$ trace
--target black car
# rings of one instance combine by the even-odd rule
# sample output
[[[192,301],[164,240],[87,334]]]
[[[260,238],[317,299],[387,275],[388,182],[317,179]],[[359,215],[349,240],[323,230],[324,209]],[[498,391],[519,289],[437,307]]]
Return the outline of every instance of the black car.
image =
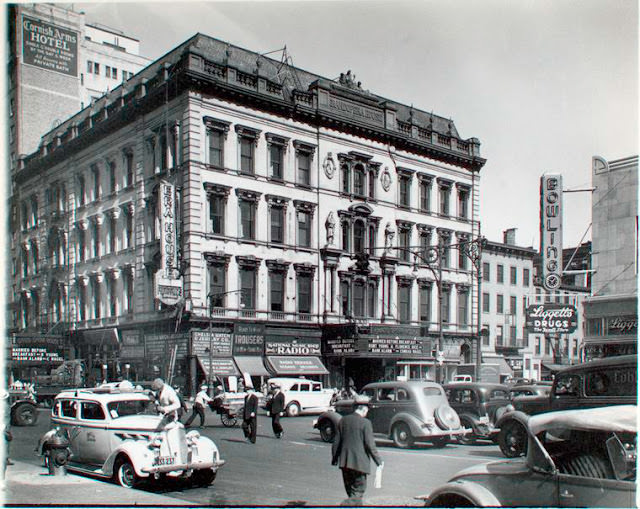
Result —
[[[458,436],[457,440],[463,444],[472,444],[479,439],[497,440],[497,434],[500,430],[495,427],[495,423],[506,410],[510,403],[509,388],[503,384],[479,383],[451,383],[444,386],[450,406],[458,413],[462,426],[474,430],[470,434]]]

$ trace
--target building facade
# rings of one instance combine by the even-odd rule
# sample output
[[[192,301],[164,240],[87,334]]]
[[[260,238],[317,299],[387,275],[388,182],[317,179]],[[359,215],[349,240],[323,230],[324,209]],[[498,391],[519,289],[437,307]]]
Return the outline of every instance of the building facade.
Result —
[[[609,161],[594,155],[592,169],[592,182],[594,189],[592,201],[593,243],[594,252],[592,294],[584,303],[584,312],[586,319],[585,342],[585,354],[588,359],[625,354],[637,354],[638,221],[638,156]]]
[[[198,34],[44,136],[38,151],[21,161],[15,180],[21,198],[14,245],[12,288],[14,332],[35,331],[61,322],[77,355],[117,376],[125,370],[130,377],[173,376],[193,387],[202,377],[250,373],[256,383],[270,374],[322,376],[335,387],[352,378],[358,388],[368,381],[391,377],[432,378],[439,358],[447,377],[463,359],[471,363],[477,316],[476,269],[467,249],[479,235],[478,212],[479,172],[483,165],[477,138],[462,139],[451,120],[388,100],[363,89],[350,71],[331,81],[259,54]]]
[[[521,247],[516,245],[514,228],[504,231],[502,243],[487,241],[482,254],[482,327],[487,333],[482,336],[482,368],[488,376],[503,380],[509,377],[541,380],[549,377],[562,366],[579,362],[582,358],[583,318],[580,312],[582,300],[589,295],[589,285],[588,272],[563,276],[560,289],[552,293],[543,288],[539,275],[540,255],[533,247]],[[574,332],[561,334],[555,337],[532,333],[527,326],[527,307],[543,303],[565,304],[577,307],[577,327]],[[563,267],[572,267],[578,270],[590,268],[591,242],[575,248],[563,249]]]

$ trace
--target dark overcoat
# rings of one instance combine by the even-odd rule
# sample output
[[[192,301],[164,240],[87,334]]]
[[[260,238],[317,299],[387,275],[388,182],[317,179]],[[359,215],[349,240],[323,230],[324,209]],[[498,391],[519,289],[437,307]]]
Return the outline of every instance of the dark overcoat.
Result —
[[[271,402],[271,406],[270,411],[271,414],[278,414],[285,411],[285,398],[284,393],[278,392],[273,398]]]
[[[381,465],[382,461],[375,444],[371,422],[367,419],[354,412],[354,413],[344,416],[338,424],[332,448],[332,463],[337,465],[341,468],[346,468],[367,474],[371,473],[370,466],[370,460],[373,459],[377,465]]]
[[[257,395],[254,393],[250,393],[245,396],[244,404],[243,419],[251,419],[251,413],[254,413],[257,417],[258,407],[258,403],[259,401]]]

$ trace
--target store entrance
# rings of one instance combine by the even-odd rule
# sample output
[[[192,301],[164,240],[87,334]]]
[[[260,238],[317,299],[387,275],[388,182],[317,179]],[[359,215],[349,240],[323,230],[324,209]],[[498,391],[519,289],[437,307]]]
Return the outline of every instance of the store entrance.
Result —
[[[360,392],[362,388],[367,384],[373,382],[381,381],[385,380],[385,368],[383,359],[346,358],[345,361],[345,380],[347,381],[351,378],[355,384],[356,391]]]

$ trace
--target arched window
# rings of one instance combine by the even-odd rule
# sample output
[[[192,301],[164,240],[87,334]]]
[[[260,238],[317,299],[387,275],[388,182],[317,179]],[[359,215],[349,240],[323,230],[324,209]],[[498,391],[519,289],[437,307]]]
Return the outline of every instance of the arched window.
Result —
[[[355,253],[360,253],[364,251],[365,245],[365,228],[363,220],[357,220],[354,224],[354,249],[353,249]]]

